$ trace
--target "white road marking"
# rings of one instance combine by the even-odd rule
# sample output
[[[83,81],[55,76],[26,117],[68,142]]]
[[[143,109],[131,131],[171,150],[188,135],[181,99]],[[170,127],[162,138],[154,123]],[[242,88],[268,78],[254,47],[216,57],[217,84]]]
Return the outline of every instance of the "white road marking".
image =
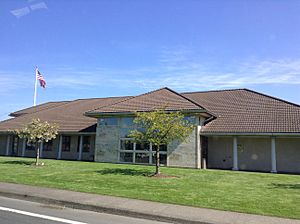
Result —
[[[44,215],[28,212],[14,209],[3,207],[0,206],[0,210],[24,215],[44,219],[55,221],[70,224],[88,224],[86,223],[70,220],[68,220],[66,219],[60,218]]]

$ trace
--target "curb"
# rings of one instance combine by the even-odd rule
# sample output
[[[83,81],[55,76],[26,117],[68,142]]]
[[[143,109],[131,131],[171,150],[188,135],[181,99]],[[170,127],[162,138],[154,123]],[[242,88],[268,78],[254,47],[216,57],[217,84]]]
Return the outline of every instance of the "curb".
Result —
[[[118,209],[110,207],[98,206],[67,201],[55,199],[51,199],[42,197],[33,196],[25,194],[10,193],[6,192],[0,191],[0,196],[24,200],[41,203],[46,204],[50,204],[76,209],[92,211],[102,213],[106,213],[116,215],[138,218],[156,221],[173,223],[176,224],[215,224],[213,223],[203,222],[184,219],[175,218],[167,216],[156,215],[132,211],[124,209]]]

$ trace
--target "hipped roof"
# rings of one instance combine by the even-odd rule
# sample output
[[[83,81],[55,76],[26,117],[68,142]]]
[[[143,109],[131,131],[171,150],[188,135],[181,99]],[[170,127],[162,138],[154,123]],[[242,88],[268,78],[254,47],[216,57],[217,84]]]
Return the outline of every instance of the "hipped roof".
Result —
[[[4,132],[22,127],[26,123],[30,122],[34,118],[40,118],[41,120],[59,124],[60,128],[60,132],[95,132],[96,128],[96,119],[83,115],[87,112],[90,115],[101,114],[99,115],[130,113],[138,111],[149,111],[163,106],[170,111],[177,111],[175,110],[206,112],[211,115],[211,120],[204,125],[200,131],[204,134],[214,134],[223,133],[227,134],[238,133],[273,133],[300,134],[300,106],[289,102],[247,89],[223,90],[219,91],[189,92],[179,94],[168,88],[164,88],[134,97],[118,97],[87,99],[59,102],[41,105],[35,108],[29,108],[13,114],[19,114],[18,117],[10,119],[0,122],[0,132]]]

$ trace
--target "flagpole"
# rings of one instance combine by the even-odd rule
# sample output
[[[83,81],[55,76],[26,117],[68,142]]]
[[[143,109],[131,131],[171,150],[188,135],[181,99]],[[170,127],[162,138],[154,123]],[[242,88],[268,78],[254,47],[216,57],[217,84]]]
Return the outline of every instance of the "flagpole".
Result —
[[[38,82],[37,77],[37,71],[38,69],[36,65],[35,79],[35,83],[34,96],[34,102],[33,106],[36,106],[37,90],[37,83],[38,85],[37,80]]]

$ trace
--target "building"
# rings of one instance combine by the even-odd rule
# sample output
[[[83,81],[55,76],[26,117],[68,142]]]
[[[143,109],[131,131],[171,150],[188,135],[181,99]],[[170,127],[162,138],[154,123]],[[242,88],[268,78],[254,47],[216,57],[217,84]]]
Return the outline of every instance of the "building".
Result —
[[[8,131],[16,129],[35,118],[59,124],[59,135],[55,140],[41,145],[41,157],[58,159],[87,160],[101,162],[147,164],[155,164],[153,153],[156,149],[147,142],[140,144],[134,142],[128,138],[130,130],[134,129],[133,121],[135,111],[142,111],[146,112],[164,106],[167,111],[182,111],[188,119],[197,126],[186,142],[175,141],[167,146],[161,146],[161,160],[165,165],[175,167],[209,168],[258,171],[271,172],[300,173],[300,106],[289,102],[247,89],[178,93],[168,88],[164,88],[137,96],[133,96],[87,99],[81,99],[72,101],[52,102],[25,109],[11,114],[13,118],[0,122],[0,155],[34,157],[34,148],[26,144],[25,140],[13,135]]]

